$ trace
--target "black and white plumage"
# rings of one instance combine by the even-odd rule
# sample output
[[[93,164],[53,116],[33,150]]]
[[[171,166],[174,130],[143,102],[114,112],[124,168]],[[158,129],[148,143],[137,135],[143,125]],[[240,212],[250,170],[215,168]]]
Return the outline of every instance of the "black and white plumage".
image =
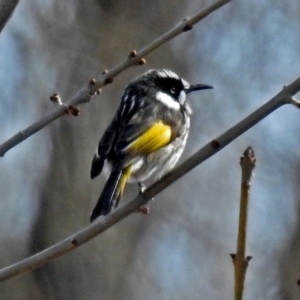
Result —
[[[96,154],[93,159],[91,170],[91,178],[98,176],[102,171],[105,160],[110,167],[110,175],[105,185],[101,195],[91,215],[91,222],[99,216],[108,214],[120,201],[127,181],[135,181],[142,183],[149,178],[157,179],[173,168],[180,157],[186,144],[190,125],[191,108],[186,101],[186,95],[191,91],[213,88],[207,85],[191,85],[186,81],[170,70],[160,69],[162,70],[151,70],[131,82],[126,88],[115,116],[100,140]]]

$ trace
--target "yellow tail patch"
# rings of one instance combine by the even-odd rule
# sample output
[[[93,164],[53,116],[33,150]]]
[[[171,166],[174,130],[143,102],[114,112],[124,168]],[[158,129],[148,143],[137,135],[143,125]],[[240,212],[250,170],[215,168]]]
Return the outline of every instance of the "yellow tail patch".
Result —
[[[160,121],[156,122],[148,129],[137,139],[126,148],[130,151],[142,154],[149,154],[161,148],[169,143],[171,139],[171,127],[168,125],[164,124]]]
[[[132,171],[132,165],[128,165],[123,171],[118,185],[117,192],[117,202],[116,206],[118,205],[120,200],[121,200],[122,196],[126,183],[129,179],[131,175]]]

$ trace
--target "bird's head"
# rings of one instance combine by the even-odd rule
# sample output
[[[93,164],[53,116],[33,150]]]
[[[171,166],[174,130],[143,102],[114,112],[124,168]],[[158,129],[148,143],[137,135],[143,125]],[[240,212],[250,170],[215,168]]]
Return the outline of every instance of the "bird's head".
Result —
[[[146,89],[150,89],[148,93],[154,94],[155,98],[162,103],[172,109],[178,110],[187,105],[186,102],[186,95],[192,92],[207,89],[211,89],[214,87],[204,84],[196,84],[194,85],[190,84],[185,80],[180,77],[175,73],[169,70],[165,69],[161,69],[157,70],[149,70],[144,74],[137,78],[135,82],[142,86]]]

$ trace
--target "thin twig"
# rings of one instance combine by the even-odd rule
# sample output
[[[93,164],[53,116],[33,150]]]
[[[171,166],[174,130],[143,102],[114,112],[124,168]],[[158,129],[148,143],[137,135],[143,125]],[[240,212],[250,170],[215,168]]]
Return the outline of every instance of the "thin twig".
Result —
[[[175,169],[164,176],[158,181],[145,190],[144,193],[137,196],[131,201],[123,205],[107,216],[100,218],[92,224],[62,241],[24,260],[0,270],[0,282],[27,272],[39,267],[48,262],[78,247],[106,230],[130,214],[134,212],[140,207],[146,203],[160,192],[194,168],[223,148],[246,131],[282,105],[290,103],[289,100],[293,95],[300,91],[300,77],[299,77],[265,104],[214,140],[206,145]]]
[[[19,2],[19,0],[1,0],[0,3],[0,34],[11,17],[15,9]]]
[[[245,257],[246,249],[247,223],[248,217],[249,196],[250,196],[251,179],[256,162],[256,159],[254,155],[254,152],[250,146],[245,150],[244,155],[241,159],[240,163],[242,171],[240,205],[239,224],[237,241],[236,254],[231,254],[232,259],[234,267],[235,282],[234,287],[234,300],[242,300],[243,298],[245,278],[248,265],[249,262],[252,257],[250,256]]]
[[[91,99],[97,92],[102,87],[113,82],[113,78],[125,70],[132,66],[144,64],[145,62],[144,57],[162,45],[181,34],[192,29],[194,25],[219,8],[231,1],[232,0],[219,0],[195,15],[191,17],[187,17],[173,28],[139,51],[132,50],[127,58],[109,71],[101,72],[93,82],[82,88],[78,92],[65,102],[66,105],[76,106],[83,103],[89,102]],[[58,106],[56,108],[41,119],[25,129],[19,132],[0,145],[0,156],[4,156],[6,152],[57,119],[65,114],[65,106]]]

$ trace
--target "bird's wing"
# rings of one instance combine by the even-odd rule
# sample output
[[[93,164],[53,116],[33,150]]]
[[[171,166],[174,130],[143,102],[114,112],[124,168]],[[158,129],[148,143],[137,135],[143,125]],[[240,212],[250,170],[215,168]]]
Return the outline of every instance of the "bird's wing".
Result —
[[[146,155],[153,152],[170,143],[174,136],[172,133],[171,125],[163,121],[164,112],[159,109],[156,98],[150,99],[156,96],[139,90],[139,92],[130,89],[125,91],[122,101],[116,116],[119,121],[122,125],[118,132],[118,136],[115,140],[114,146],[114,150],[117,155]]]
[[[96,177],[101,174],[104,164],[104,162],[107,156],[111,151],[114,145],[117,134],[116,126],[114,124],[114,120],[108,127],[104,133],[98,145],[98,147],[96,153],[93,158],[90,173],[90,175],[92,179]]]
[[[171,127],[160,120],[157,120],[150,123],[148,122],[144,122],[140,124],[133,124],[123,131],[115,145],[115,149],[116,153],[121,154],[136,154],[145,155],[154,152],[168,144],[171,141],[172,133]]]
[[[97,153],[93,159],[91,171],[91,177],[93,178],[101,173],[104,161],[107,158],[113,159],[115,156],[122,160],[122,158],[129,154],[136,155],[144,155],[154,152],[168,144],[172,139],[172,133],[171,126],[165,123],[158,117],[157,113],[151,114],[150,112],[155,111],[155,100],[151,101],[142,101],[145,95],[136,95],[133,90],[125,91],[121,103],[114,118],[103,135],[99,143]],[[144,114],[147,110],[149,114]]]

